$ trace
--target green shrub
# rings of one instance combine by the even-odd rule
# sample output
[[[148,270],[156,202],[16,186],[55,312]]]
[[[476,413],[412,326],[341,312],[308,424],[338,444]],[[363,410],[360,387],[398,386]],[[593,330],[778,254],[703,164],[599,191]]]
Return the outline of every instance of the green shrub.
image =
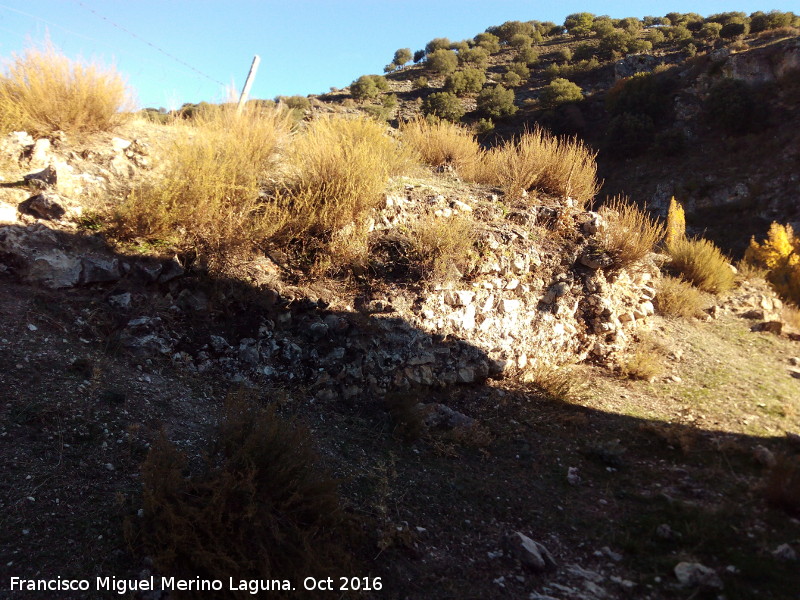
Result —
[[[565,19],[563,27],[566,29],[569,34],[578,37],[583,37],[588,36],[591,32],[594,19],[594,15],[591,13],[585,12],[569,14]]]
[[[550,108],[569,102],[575,102],[583,100],[583,96],[581,88],[576,84],[564,78],[556,78],[543,88],[540,98],[543,106]]]
[[[350,91],[351,95],[355,100],[362,101],[370,100],[378,97],[384,91],[388,90],[388,83],[384,77],[377,75],[363,75],[350,85]]]
[[[431,115],[454,122],[459,121],[464,115],[466,111],[461,101],[455,94],[448,92],[436,92],[431,94],[423,101],[422,108],[423,113],[427,115]]]
[[[160,572],[178,577],[200,572],[212,579],[290,579],[297,581],[311,573],[319,577],[351,572],[354,564],[348,543],[355,543],[354,525],[341,508],[335,481],[321,469],[308,430],[279,418],[274,411],[261,409],[251,400],[233,396],[227,403],[223,419],[204,461],[190,468],[188,457],[164,437],[155,443],[142,467],[144,526],[142,534],[146,550]],[[205,598],[203,591],[181,592],[182,598]],[[242,598],[237,592],[227,591],[214,594],[219,598]]]
[[[749,32],[749,25],[746,23],[738,23],[732,22],[723,26],[720,31],[720,37],[727,39],[732,39],[741,36],[747,35]]]
[[[460,62],[465,65],[469,65],[479,69],[485,69],[488,64],[489,53],[483,47],[478,47],[472,48],[459,52],[458,57]]]
[[[435,38],[427,43],[425,47],[425,51],[428,56],[438,50],[449,50],[451,46],[451,41],[445,37],[440,38]]]
[[[517,61],[529,67],[536,65],[539,61],[539,54],[534,48],[530,47],[526,47],[519,50],[517,57]]]
[[[458,57],[454,52],[448,49],[438,49],[428,55],[426,63],[430,69],[440,74],[445,75],[454,71],[458,65]]]
[[[727,259],[717,247],[710,241],[703,239],[684,239],[675,240],[667,249],[670,257],[669,268],[673,273],[681,276],[703,291],[715,294],[719,294],[730,290],[734,285],[735,277]]]
[[[485,72],[479,69],[469,68],[452,74],[447,77],[445,83],[445,90],[458,96],[462,96],[470,94],[476,94],[480,92],[486,80]]]
[[[402,66],[406,64],[411,61],[413,56],[410,48],[401,48],[396,51],[393,58],[392,63],[398,66]]]
[[[568,46],[559,50],[556,54],[556,59],[566,63],[570,62],[573,58],[573,52]]]
[[[713,41],[719,38],[723,26],[721,24],[714,22],[706,23],[700,28],[698,35],[701,39],[709,41]]]
[[[488,87],[483,89],[478,96],[477,103],[478,110],[491,118],[500,118],[512,115],[516,113],[518,109],[514,104],[514,92],[498,84],[499,85]]]
[[[519,33],[512,36],[509,41],[509,44],[511,47],[519,49],[531,46],[533,42],[532,38],[528,35],[521,33]]]
[[[292,96],[278,96],[276,99],[277,102],[282,103],[290,109],[298,110],[304,112],[311,109],[311,102],[307,97],[299,95]]]
[[[416,90],[423,89],[427,88],[429,84],[428,78],[424,76],[420,76],[412,81],[412,89]]]
[[[503,75],[503,83],[510,88],[516,87],[520,85],[522,81],[522,79],[517,73],[512,71],[509,71]]]
[[[476,133],[481,134],[486,134],[491,132],[495,129],[495,125],[491,119],[482,118],[477,121],[475,125],[475,129]]]
[[[638,73],[633,76],[619,80],[609,91],[606,96],[606,108],[610,114],[615,115],[626,113],[637,115],[647,115],[655,122],[667,117],[671,108],[671,99],[670,92],[674,84],[669,78],[650,73]]]
[[[476,35],[474,38],[475,45],[483,49],[490,54],[493,54],[500,51],[500,41],[499,37],[491,33],[486,32]]]
[[[517,74],[523,80],[527,79],[530,75],[530,70],[525,63],[521,62],[513,62],[508,67],[508,72],[512,72]]]
[[[426,54],[425,50],[418,50],[414,52],[413,61],[414,63],[418,63],[423,60],[426,56]]]

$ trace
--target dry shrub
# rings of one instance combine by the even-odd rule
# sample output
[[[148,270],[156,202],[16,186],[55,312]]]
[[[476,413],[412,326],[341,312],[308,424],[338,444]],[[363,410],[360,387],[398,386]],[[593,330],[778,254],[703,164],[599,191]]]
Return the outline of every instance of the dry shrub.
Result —
[[[553,136],[539,127],[534,129],[490,151],[485,155],[479,170],[473,177],[477,181],[501,186],[507,195],[517,196],[524,190],[537,189],[562,196],[572,197],[582,206],[595,196],[599,188],[597,177],[596,153],[576,138],[561,138]]]
[[[367,211],[378,206],[390,176],[404,173],[416,165],[411,152],[389,136],[385,126],[366,118],[323,117],[307,124],[294,141],[286,156],[289,175],[285,186],[278,194],[279,202],[287,211],[289,231],[295,234],[309,233],[314,234],[330,232],[352,222],[362,220]]]
[[[460,125],[443,120],[434,121],[419,118],[401,125],[401,129],[403,142],[412,148],[420,157],[423,163],[436,167],[447,165],[452,166],[459,175],[469,179],[474,173],[481,159],[482,151],[473,134],[470,130]]]
[[[334,276],[343,272],[364,273],[369,263],[369,227],[366,221],[363,220],[351,223],[332,233],[324,246],[324,251],[317,254],[313,270],[316,273]]]
[[[272,409],[262,409],[243,394],[235,394],[228,399],[218,433],[202,466],[190,468],[188,459],[171,443],[164,438],[154,444],[142,468],[145,521],[142,539],[158,570],[171,576],[192,578],[199,573],[210,579],[262,579],[288,579],[297,582],[314,572],[316,577],[333,576],[353,571],[346,542],[353,539],[353,524],[349,524],[340,506],[335,482],[316,468],[317,459],[308,431],[279,418]],[[248,598],[248,592],[216,592],[219,598]],[[180,596],[188,598],[204,597],[204,592],[188,592]]]
[[[791,327],[796,330],[800,331],[800,309],[794,306],[784,304],[782,311],[782,319]]]
[[[547,364],[538,364],[524,373],[523,381],[551,401],[571,403],[581,402],[585,395],[585,385],[579,377],[575,374],[571,368],[565,366],[559,367]]]
[[[216,260],[231,252],[254,245],[278,229],[286,220],[285,209],[264,198],[263,190],[266,179],[275,167],[277,153],[289,133],[290,122],[283,110],[248,107],[238,116],[230,106],[216,110],[201,111],[191,120],[176,123],[183,129],[176,137],[168,153],[169,160],[162,178],[147,183],[133,190],[126,201],[118,208],[116,218],[118,233],[121,237],[167,240]]]
[[[789,26],[785,26],[777,28],[758,32],[757,39],[774,39],[792,37],[800,35],[800,28]]]
[[[423,278],[433,282],[448,279],[460,279],[475,259],[474,245],[477,239],[475,223],[470,217],[459,214],[449,217],[438,217],[431,213],[426,213],[410,226],[409,234],[411,261]]]
[[[662,315],[673,317],[690,318],[700,316],[706,302],[704,294],[685,280],[665,275],[659,280],[655,301],[656,307]]]
[[[628,355],[621,365],[621,373],[624,377],[652,382],[664,371],[663,361],[664,349],[650,334],[642,333],[635,344],[629,350]]]
[[[602,246],[614,260],[614,265],[619,268],[626,268],[642,260],[649,255],[657,244],[663,239],[665,232],[664,226],[650,217],[624,197],[613,197],[600,211],[607,221],[607,225],[600,238]]]
[[[110,130],[120,121],[120,110],[126,109],[130,103],[128,90],[125,81],[112,67],[106,67],[98,63],[85,63],[71,60],[47,41],[39,47],[28,48],[23,55],[14,55],[0,79],[0,130],[7,131],[14,129],[27,131],[34,135],[44,135],[59,130],[71,133],[87,133]]]
[[[800,515],[800,456],[788,456],[784,455],[778,459],[777,463],[771,469],[766,481],[765,492],[766,499],[770,505],[785,510],[788,514]]]
[[[703,239],[678,239],[667,248],[670,258],[669,269],[702,290],[714,294],[718,294],[728,291],[733,287],[735,280],[735,275],[727,259],[717,247],[710,241]]]

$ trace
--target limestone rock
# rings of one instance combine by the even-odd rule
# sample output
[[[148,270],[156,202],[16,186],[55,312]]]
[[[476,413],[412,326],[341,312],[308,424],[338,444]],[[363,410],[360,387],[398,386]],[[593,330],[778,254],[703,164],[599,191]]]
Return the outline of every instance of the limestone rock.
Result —
[[[556,566],[556,562],[550,553],[543,545],[520,532],[518,530],[506,538],[506,542],[511,554],[519,560],[524,567],[534,572],[543,572],[552,569]]]
[[[723,589],[723,584],[717,573],[713,570],[699,563],[681,562],[675,566],[674,571],[676,577],[681,585],[685,587],[710,587],[719,589]]]
[[[20,204],[20,211],[30,214],[38,218],[49,220],[57,220],[62,218],[67,212],[65,201],[57,194],[44,192],[31,197],[24,202]]]

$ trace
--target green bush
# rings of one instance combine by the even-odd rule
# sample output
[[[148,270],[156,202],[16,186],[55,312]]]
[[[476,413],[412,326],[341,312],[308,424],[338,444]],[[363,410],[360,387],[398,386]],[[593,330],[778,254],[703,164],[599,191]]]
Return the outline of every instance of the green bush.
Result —
[[[522,79],[517,73],[512,71],[507,71],[503,76],[503,82],[506,86],[511,87],[516,87],[520,85],[522,81]]]
[[[539,61],[539,57],[538,53],[534,48],[530,47],[526,47],[519,50],[517,57],[517,61],[526,65],[529,67],[536,65]]]
[[[466,111],[461,101],[455,94],[448,92],[436,92],[431,94],[423,101],[422,110],[425,115],[432,115],[449,121],[456,122],[462,118]]]
[[[565,47],[560,50],[556,53],[556,59],[566,63],[570,62],[573,58],[573,52],[569,47]]]
[[[518,49],[531,46],[533,42],[532,38],[525,34],[520,33],[513,35],[509,41],[509,45],[513,47]]]
[[[376,98],[384,91],[388,90],[388,83],[384,77],[377,75],[363,75],[351,84],[350,89],[351,96],[356,100],[363,101]]]
[[[594,15],[591,13],[585,12],[569,14],[565,19],[563,27],[566,29],[569,34],[578,37],[584,37],[590,35],[594,19]]]
[[[746,23],[737,23],[733,22],[725,25],[721,28],[720,37],[727,39],[732,39],[741,36],[747,35],[749,32],[749,25]]]
[[[523,80],[527,79],[530,75],[530,71],[526,64],[522,62],[513,62],[508,67],[508,72],[512,72],[517,74]]]
[[[418,50],[414,52],[413,61],[414,63],[418,63],[423,60],[426,56],[426,54],[425,50]]]
[[[461,40],[463,41],[454,42],[451,44],[450,49],[455,51],[460,54],[461,52],[469,50],[470,47],[467,41]]]
[[[485,88],[480,92],[477,101],[478,110],[491,118],[500,118],[512,115],[516,113],[518,109],[514,104],[514,92],[498,84],[498,85]]]
[[[452,74],[447,77],[445,83],[445,90],[458,96],[462,96],[470,94],[476,94],[480,92],[486,80],[485,72],[479,69],[469,68]]]
[[[475,47],[459,52],[458,57],[459,61],[463,64],[472,66],[481,69],[485,69],[488,63],[489,52],[482,47]]]
[[[576,84],[564,78],[556,78],[543,88],[540,99],[544,107],[552,108],[570,102],[574,102],[583,100],[583,96],[581,88]]]
[[[428,87],[429,83],[428,78],[424,76],[420,76],[412,81],[412,89],[416,90],[420,89],[424,89]]]
[[[719,23],[713,22],[705,23],[698,32],[698,35],[701,39],[709,41],[713,41],[719,38],[723,26]]]
[[[411,61],[413,56],[410,48],[401,48],[396,51],[393,58],[392,63],[398,66],[402,66],[406,64]]]
[[[454,52],[448,49],[438,49],[433,52],[428,54],[427,59],[427,66],[432,70],[440,74],[444,75],[454,72],[458,64],[458,57]]]
[[[671,106],[671,98],[670,94],[673,84],[669,79],[649,73],[639,73],[631,77],[619,80],[609,91],[606,97],[606,108],[610,114],[615,115],[626,113],[647,115],[655,122],[667,116]]]
[[[443,38],[435,38],[426,44],[425,49],[426,55],[430,56],[433,53],[438,50],[449,50],[451,45],[451,41],[445,37]]]
[[[481,118],[475,125],[475,129],[476,133],[481,134],[485,134],[489,133],[495,129],[495,125],[491,119]]]
[[[500,51],[500,40],[498,36],[488,32],[478,34],[474,38],[474,42],[476,46],[482,48],[490,54],[492,54]]]
[[[278,96],[276,99],[277,102],[282,103],[286,106],[291,109],[302,111],[310,110],[311,106],[311,102],[307,97],[299,95],[295,95],[293,96]]]
[[[660,132],[655,136],[654,143],[654,148],[659,155],[666,156],[678,156],[686,150],[687,146],[687,141],[686,136],[682,130],[676,128],[672,128]]]

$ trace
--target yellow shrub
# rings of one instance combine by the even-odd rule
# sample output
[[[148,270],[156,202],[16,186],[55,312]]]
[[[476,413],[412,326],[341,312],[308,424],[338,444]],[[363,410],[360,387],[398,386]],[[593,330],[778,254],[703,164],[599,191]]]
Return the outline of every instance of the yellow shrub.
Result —
[[[5,72],[0,78],[0,130],[7,131],[14,129],[24,130],[35,135],[44,135],[58,130],[74,133],[86,133],[111,129],[120,120],[120,111],[128,107],[129,94],[124,80],[114,69],[97,64],[87,64],[71,60],[62,54],[47,41],[39,48],[28,49],[23,55],[13,57]]]
[[[473,133],[465,127],[443,120],[434,122],[424,119],[416,119],[401,125],[401,129],[403,142],[412,148],[420,157],[423,162],[434,167],[449,165],[453,167],[459,175],[469,178],[476,168],[482,153]]]
[[[478,237],[474,222],[471,218],[461,215],[449,217],[437,217],[428,212],[411,226],[409,236],[413,261],[418,267],[423,278],[434,281],[460,277],[469,266],[470,261],[475,258],[473,246]]]
[[[266,178],[274,169],[277,151],[289,135],[289,122],[285,112],[276,109],[264,110],[248,107],[238,117],[230,106],[224,109],[203,111],[192,120],[176,123],[182,130],[169,148],[167,165],[162,178],[133,190],[128,199],[117,211],[118,233],[123,237],[167,240],[206,256],[219,258],[227,252],[254,245],[278,229],[286,221],[285,210],[263,199],[263,189]]]
[[[524,190],[539,189],[546,192],[572,197],[582,206],[598,192],[596,153],[576,138],[558,138],[536,127],[517,138],[492,150],[485,155],[479,170],[473,178],[477,181],[501,186],[507,195],[518,195]]]
[[[733,287],[735,280],[734,274],[727,259],[722,253],[711,241],[703,239],[687,239],[683,238],[675,241],[668,249],[670,256],[670,269],[704,291],[715,294],[723,293]]]
[[[636,206],[623,197],[615,197],[605,204],[600,212],[607,221],[607,227],[600,236],[601,244],[613,259],[615,266],[623,268],[632,265],[646,257],[662,239],[664,235],[664,226],[650,217]]]
[[[766,278],[783,298],[800,305],[800,238],[795,235],[790,225],[782,225],[773,222],[768,232],[767,240],[760,244],[753,238],[745,255],[745,261],[767,269]]]
[[[295,233],[320,233],[329,232],[362,218],[366,211],[377,206],[390,176],[400,174],[416,165],[412,153],[387,134],[386,127],[373,120],[363,118],[325,117],[311,122],[298,135],[287,153],[288,182],[279,193],[281,203],[289,212],[289,229]]]
[[[702,312],[705,301],[704,294],[689,283],[680,278],[676,278],[666,275],[659,280],[655,301],[656,306],[661,315],[688,318],[699,316]]]
[[[671,199],[668,211],[665,243],[668,248],[677,240],[685,238],[686,229],[685,214],[683,207],[676,200],[673,195]]]

